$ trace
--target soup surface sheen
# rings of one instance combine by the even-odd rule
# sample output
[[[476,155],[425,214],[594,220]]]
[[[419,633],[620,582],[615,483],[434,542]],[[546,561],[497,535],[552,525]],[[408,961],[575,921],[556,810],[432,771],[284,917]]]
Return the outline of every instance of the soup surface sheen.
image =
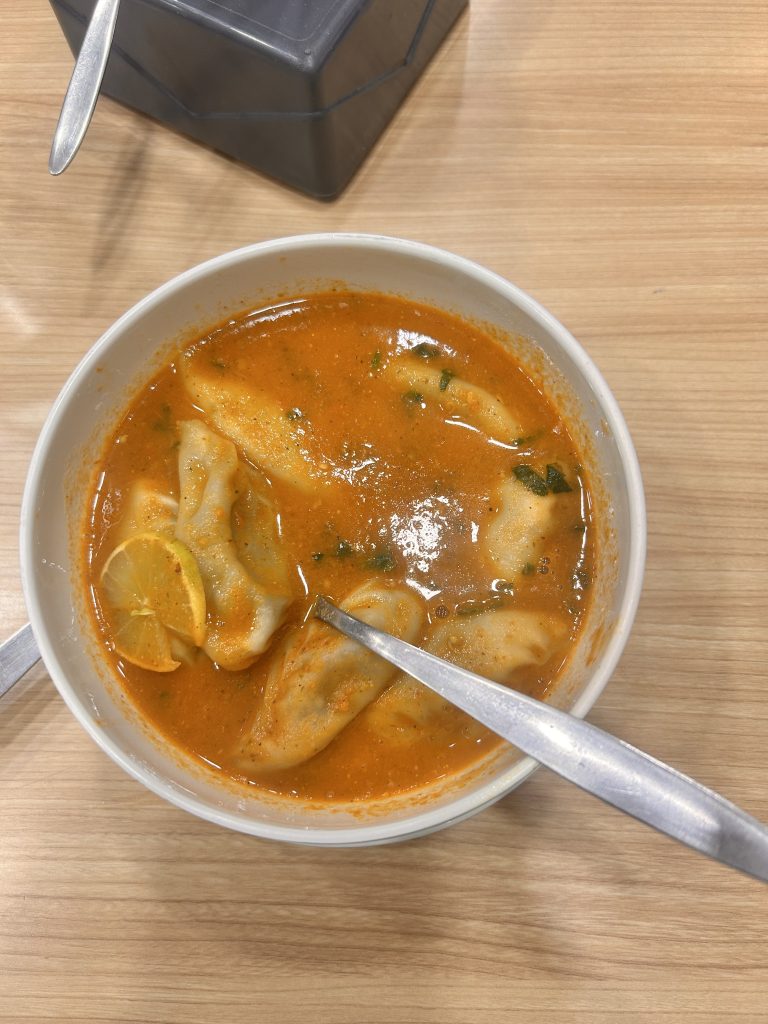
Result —
[[[577,447],[557,409],[505,346],[471,323],[403,298],[333,290],[247,313],[196,340],[155,376],[129,407],[98,465],[86,541],[86,585],[120,685],[145,718],[176,746],[230,778],[302,800],[366,800],[417,788],[475,763],[501,741],[483,728],[309,616],[313,596],[320,592],[374,623],[463,666],[542,698],[561,674],[586,610],[595,554],[592,502]],[[171,560],[183,549],[198,564],[206,600],[205,641],[159,626],[171,639],[173,671],[151,671],[124,657],[105,566],[117,547],[139,534],[172,539]],[[145,626],[154,614],[138,597],[125,622]]]

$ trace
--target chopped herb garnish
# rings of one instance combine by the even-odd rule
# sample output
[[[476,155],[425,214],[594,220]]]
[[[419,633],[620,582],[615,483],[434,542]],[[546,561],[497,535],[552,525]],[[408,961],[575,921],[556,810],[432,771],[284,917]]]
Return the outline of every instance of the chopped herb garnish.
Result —
[[[522,574],[526,576],[531,575],[535,572],[535,567],[531,562],[526,562],[521,570]]]
[[[412,351],[414,355],[426,360],[433,358],[438,354],[438,350],[437,346],[424,342],[417,344],[411,351]]]
[[[485,600],[470,600],[462,603],[456,606],[456,614],[460,616],[471,616],[480,614],[503,606],[504,602],[501,597],[495,597]]]
[[[163,432],[170,432],[173,428],[171,406],[165,403],[161,406],[160,417],[153,423],[153,429]]]
[[[365,562],[366,568],[374,569],[379,571],[388,572],[392,571],[396,565],[395,559],[389,550],[378,551]]]
[[[311,557],[315,562],[319,562],[323,560],[324,556],[324,552],[314,552]]]
[[[443,392],[447,389],[450,382],[454,377],[455,375],[450,369],[443,369],[439,381],[439,391]]]
[[[371,368],[375,370],[379,368],[381,364],[382,356],[381,352],[378,349],[373,355],[371,362]]]
[[[288,410],[285,415],[289,420],[294,421],[298,420],[304,417],[301,408],[295,407]]]
[[[552,494],[571,492],[572,489],[566,480],[562,472],[554,465],[548,464],[546,467],[546,484]]]
[[[515,467],[513,471],[516,478],[519,481],[528,489],[539,496],[546,496],[548,493],[548,486],[546,480],[529,465],[520,465]]]
[[[222,371],[227,370],[227,364],[219,358],[214,358],[210,360],[212,366]]]
[[[528,448],[542,435],[543,431],[539,430],[528,435],[520,436],[512,440],[510,443],[513,448]]]
[[[337,544],[333,552],[334,555],[339,558],[345,558],[351,556],[353,552],[353,547],[348,541],[340,539]]]
[[[405,404],[410,407],[421,406],[424,400],[421,392],[415,390],[411,390],[402,395],[402,399]]]

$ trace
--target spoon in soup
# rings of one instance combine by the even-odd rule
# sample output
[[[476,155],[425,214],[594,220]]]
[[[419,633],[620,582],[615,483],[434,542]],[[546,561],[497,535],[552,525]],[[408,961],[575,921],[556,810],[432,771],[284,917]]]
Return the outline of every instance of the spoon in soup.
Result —
[[[458,667],[375,628],[346,613],[323,596],[316,597],[314,615],[393,664],[556,773],[622,811],[722,863],[768,882],[768,828],[730,802],[669,766],[595,726],[544,703]]]

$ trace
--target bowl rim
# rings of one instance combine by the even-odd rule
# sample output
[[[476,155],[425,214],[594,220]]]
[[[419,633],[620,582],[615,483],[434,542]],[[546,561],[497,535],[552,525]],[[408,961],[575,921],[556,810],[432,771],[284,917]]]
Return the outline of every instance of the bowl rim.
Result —
[[[30,462],[21,505],[20,544],[22,586],[32,626],[43,661],[61,697],[81,726],[111,759],[152,792],[193,815],[243,833],[300,844],[335,847],[373,845],[420,836],[458,822],[491,805],[524,781],[539,765],[528,756],[472,792],[433,809],[418,810],[408,818],[332,828],[279,825],[246,818],[205,803],[142,767],[100,728],[87,704],[77,695],[64,670],[43,621],[41,588],[36,584],[34,567],[35,509],[43,478],[47,453],[61,421],[85,379],[128,327],[190,284],[257,256],[342,246],[377,250],[439,264],[443,269],[485,285],[528,316],[566,352],[595,395],[619,451],[629,497],[629,549],[626,584],[612,634],[587,685],[569,712],[582,719],[594,704],[613,673],[629,636],[641,595],[646,553],[646,508],[640,467],[624,416],[596,365],[570,332],[534,298],[497,273],[465,257],[425,243],[383,235],[346,232],[330,232],[288,236],[250,244],[206,260],[171,278],[135,303],[113,323],[86,352],[56,397],[39,435]]]

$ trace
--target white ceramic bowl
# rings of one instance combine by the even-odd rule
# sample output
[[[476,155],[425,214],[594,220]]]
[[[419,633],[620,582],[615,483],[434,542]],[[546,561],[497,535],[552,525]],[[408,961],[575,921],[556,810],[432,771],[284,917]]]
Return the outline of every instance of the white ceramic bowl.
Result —
[[[416,836],[458,821],[493,803],[532,774],[536,763],[507,748],[495,752],[482,765],[454,779],[406,796],[363,806],[313,807],[265,796],[251,787],[223,784],[152,733],[122,695],[103,660],[86,610],[79,558],[88,477],[104,442],[131,396],[182,340],[247,307],[251,308],[280,294],[314,291],[341,281],[354,288],[392,292],[437,306],[527,340],[515,348],[520,358],[538,368],[566,408],[597,484],[602,550],[590,616],[555,702],[581,717],[590,709],[610,677],[628,637],[641,589],[645,550],[644,496],[636,457],[623,417],[597,369],[567,330],[531,298],[500,277],[458,256],[414,242],[375,236],[330,234],[287,238],[255,245],[212,259],[163,285],[120,318],[89,351],[61,392],[45,424],[33,456],[23,502],[21,540],[23,583],[31,621],[45,664],[67,705],[93,739],[127,772],[173,804],[220,825],[263,837],[330,846],[375,844]]]

